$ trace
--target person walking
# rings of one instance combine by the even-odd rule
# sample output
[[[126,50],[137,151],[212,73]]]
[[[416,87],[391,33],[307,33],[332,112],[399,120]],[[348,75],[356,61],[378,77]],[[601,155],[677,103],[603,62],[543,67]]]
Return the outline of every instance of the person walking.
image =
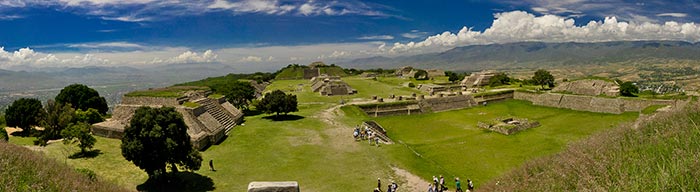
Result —
[[[433,176],[433,187],[435,192],[438,192],[438,187],[439,185],[438,180],[436,176]]]
[[[379,177],[377,180],[378,184],[377,185],[377,190],[378,188],[381,192],[381,181]]]
[[[441,175],[440,174],[439,186],[440,184],[439,189],[440,192],[445,191],[446,188],[445,185],[444,177]]]
[[[398,185],[394,182],[396,181],[392,181],[391,187],[393,192],[396,192],[398,188]]]
[[[473,191],[474,187],[472,182],[469,178],[468,181],[468,189],[469,191]]]
[[[456,178],[455,179],[455,186],[456,184],[455,192],[463,192],[463,190],[461,188],[461,183],[458,177]]]
[[[210,159],[209,163],[210,171],[217,171],[214,169],[213,160],[213,159]]]

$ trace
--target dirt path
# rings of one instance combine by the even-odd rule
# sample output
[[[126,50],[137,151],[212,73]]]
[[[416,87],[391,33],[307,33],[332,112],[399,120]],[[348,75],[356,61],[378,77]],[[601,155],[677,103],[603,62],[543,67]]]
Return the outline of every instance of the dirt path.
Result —
[[[330,144],[339,150],[346,151],[353,151],[360,150],[361,148],[354,146],[356,142],[352,136],[353,127],[344,124],[339,122],[339,117],[345,114],[339,108],[345,105],[337,105],[324,110],[316,115],[315,117],[319,119],[323,122],[329,125],[323,132],[332,138]],[[396,167],[391,167],[395,175],[401,178],[400,180],[405,181],[400,187],[402,192],[403,191],[415,192],[422,191],[430,184],[419,177],[403,169]],[[350,104],[367,103],[365,102],[351,102]]]
[[[406,180],[406,183],[402,186],[399,187],[400,191],[418,192],[427,190],[429,183],[423,180],[419,177],[403,169],[396,167],[392,167],[393,170],[396,175]]]

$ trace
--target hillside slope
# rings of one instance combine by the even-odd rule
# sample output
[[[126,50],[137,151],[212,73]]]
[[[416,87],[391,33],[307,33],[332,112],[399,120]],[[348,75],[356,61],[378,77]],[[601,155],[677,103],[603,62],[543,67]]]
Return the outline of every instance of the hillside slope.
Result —
[[[652,118],[641,122],[637,129],[630,125],[595,135],[588,139],[570,146],[564,151],[556,155],[532,161],[482,187],[479,191],[700,191],[700,170],[700,110],[698,103],[684,109],[658,115]]]
[[[91,181],[88,176],[77,172],[72,168],[67,165],[56,162],[26,148],[4,142],[0,142],[0,191],[111,191],[128,191],[115,185],[99,181]]]
[[[454,48],[443,52],[404,56],[392,58],[384,57],[374,57],[358,59],[339,63],[346,67],[369,68],[394,68],[404,66],[411,66],[421,68],[437,68],[449,70],[460,70],[473,71],[487,69],[541,68],[542,67],[560,67],[590,65],[599,65],[620,62],[637,61],[650,59],[671,60],[700,60],[700,43],[692,43],[676,41],[619,41],[614,42],[577,43],[573,42],[563,43],[528,42],[482,45],[474,45]]]

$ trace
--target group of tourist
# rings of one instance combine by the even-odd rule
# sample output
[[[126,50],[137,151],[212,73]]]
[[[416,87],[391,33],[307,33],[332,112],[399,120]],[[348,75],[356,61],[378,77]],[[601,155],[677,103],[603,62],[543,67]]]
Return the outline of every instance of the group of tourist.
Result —
[[[398,188],[398,183],[397,185],[395,181],[392,181],[387,187],[387,191],[385,192],[397,192]],[[377,178],[377,188],[374,189],[374,192],[383,192],[382,190],[381,183],[381,179],[379,178]]]
[[[374,142],[376,146],[380,147],[380,139],[377,134],[377,133],[374,132],[367,127],[366,126],[363,130],[358,124],[353,131],[353,136],[355,139],[356,140],[368,140],[368,142],[371,146],[373,142]]]
[[[448,188],[445,184],[445,180],[443,176],[441,175],[440,175],[438,180],[438,177],[433,176],[433,181],[428,187],[428,192],[443,192],[448,190]],[[460,179],[457,176],[455,179],[455,192],[463,192]],[[474,187],[472,181],[468,179],[467,182],[467,191],[473,191]]]

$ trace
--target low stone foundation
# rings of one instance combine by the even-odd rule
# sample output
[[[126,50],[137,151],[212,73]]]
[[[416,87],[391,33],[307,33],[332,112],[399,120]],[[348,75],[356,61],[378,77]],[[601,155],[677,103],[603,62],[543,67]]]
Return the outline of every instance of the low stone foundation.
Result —
[[[300,192],[299,184],[295,181],[286,181],[284,182],[253,182],[249,183],[247,192]]]
[[[497,119],[492,122],[483,122],[481,121],[477,123],[478,127],[493,131],[498,132],[505,135],[510,135],[527,129],[536,127],[540,126],[539,122],[533,121],[529,121],[528,119],[520,118],[514,118],[510,117],[508,118],[503,118]]]

